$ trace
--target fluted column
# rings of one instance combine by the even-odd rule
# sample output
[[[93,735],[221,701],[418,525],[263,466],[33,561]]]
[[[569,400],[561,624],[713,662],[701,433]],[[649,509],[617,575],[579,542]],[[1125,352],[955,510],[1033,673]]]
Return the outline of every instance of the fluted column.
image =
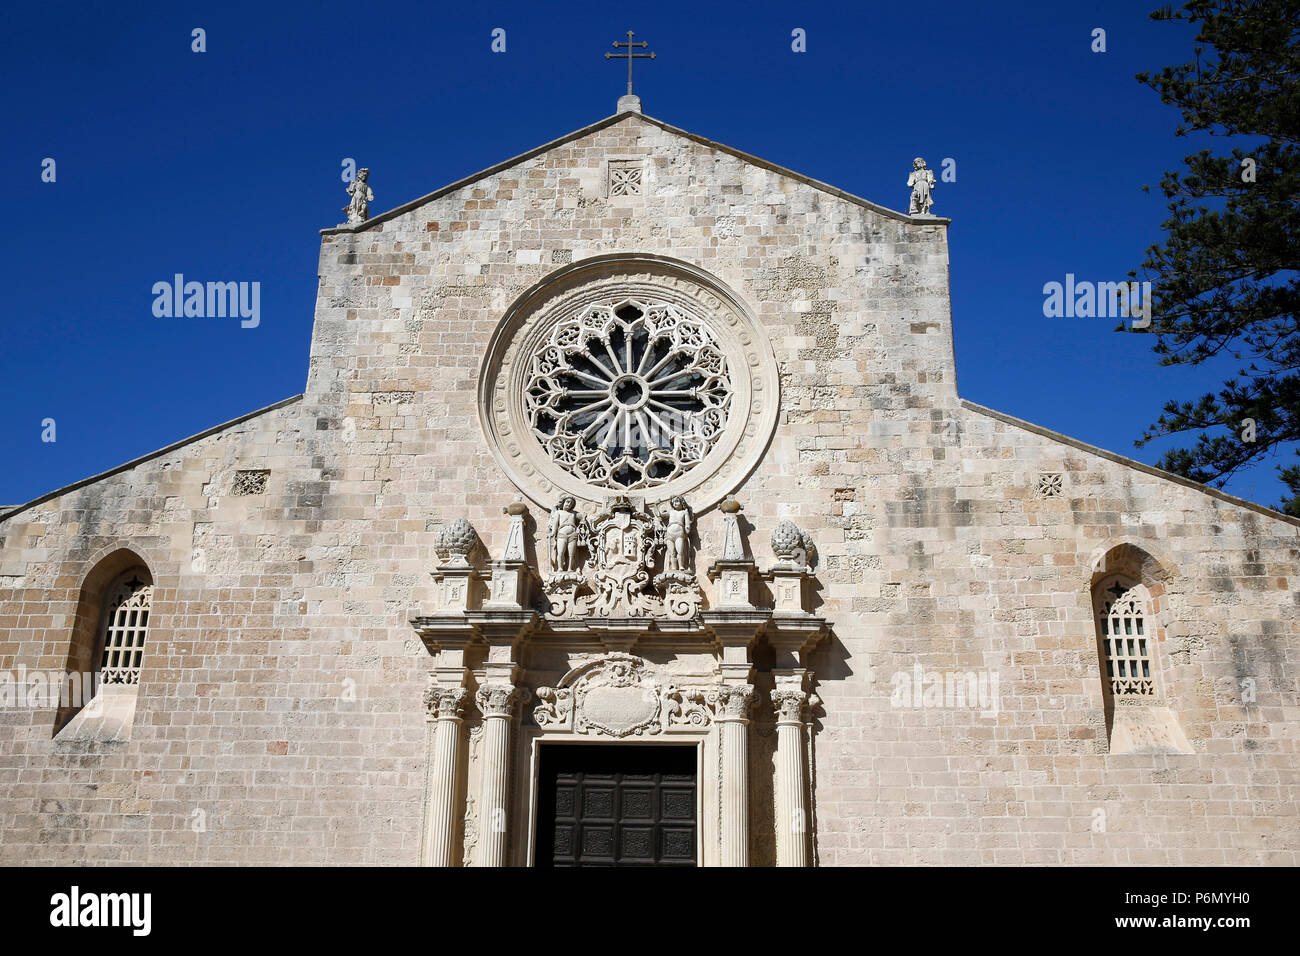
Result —
[[[722,816],[721,827],[721,865],[743,867],[748,865],[749,836],[748,789],[748,712],[753,692],[752,685],[723,685],[718,691],[718,701],[715,719],[718,725],[722,756],[721,783]]]
[[[430,786],[425,829],[427,836],[425,865],[437,867],[455,866],[455,843],[457,831],[457,799],[461,789],[462,711],[467,692],[463,687],[434,687],[428,689],[425,699],[427,718],[434,723],[433,761],[430,773]]]
[[[476,693],[476,702],[484,718],[482,742],[482,782],[479,809],[479,824],[481,855],[479,862],[481,866],[499,867],[507,865],[510,786],[509,778],[513,713],[516,702],[524,695],[512,684],[495,683],[481,686]]]
[[[817,698],[800,689],[779,687],[770,693],[777,718],[776,820],[777,866],[804,867],[809,865],[807,786],[804,740],[804,723],[807,706],[817,704]]]

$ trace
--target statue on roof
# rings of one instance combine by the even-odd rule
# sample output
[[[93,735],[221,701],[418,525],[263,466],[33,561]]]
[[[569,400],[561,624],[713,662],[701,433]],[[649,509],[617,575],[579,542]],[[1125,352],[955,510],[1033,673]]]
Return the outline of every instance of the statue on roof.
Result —
[[[912,190],[909,214],[914,215],[929,215],[933,204],[931,192],[935,182],[933,172],[928,168],[923,158],[917,157],[913,164],[913,170],[909,177],[907,184]]]
[[[368,168],[362,168],[357,171],[356,177],[353,182],[348,185],[347,192],[350,197],[350,203],[342,209],[347,215],[347,221],[349,225],[365,222],[369,217],[368,203],[374,200],[374,194],[367,181],[369,173]]]

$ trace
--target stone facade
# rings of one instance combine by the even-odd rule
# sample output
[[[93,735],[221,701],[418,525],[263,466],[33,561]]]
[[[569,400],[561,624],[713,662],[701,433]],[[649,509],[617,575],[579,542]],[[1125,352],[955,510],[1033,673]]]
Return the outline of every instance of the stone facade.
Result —
[[[117,699],[114,721],[51,706],[0,708],[0,863],[528,863],[533,746],[565,698],[591,685],[652,687],[639,733],[699,735],[708,770],[701,777],[701,860],[717,864],[1300,864],[1300,708],[1296,688],[1300,523],[964,401],[955,392],[945,220],[896,213],[628,111],[391,212],[323,233],[315,327],[305,394],[0,516],[0,672],[92,670],[102,594],[119,572],[143,565],[154,588],[140,681]],[[696,503],[693,549],[706,622],[676,636],[639,632],[623,643],[590,626],[561,639],[536,606],[547,557],[547,493],[514,483],[485,434],[481,371],[504,315],[566,270],[631,255],[704,277],[753,322],[780,386],[755,407],[751,461]],[[1118,573],[1148,592],[1156,699],[1138,708],[1114,705],[1103,681],[1093,588]],[[496,592],[448,617],[439,532],[461,517],[475,529],[470,579],[515,582],[514,610],[491,616]],[[742,503],[755,611],[725,615],[724,493]],[[783,597],[766,543],[788,518],[811,544],[793,598]],[[825,628],[806,648],[778,625],[782,600],[799,601]],[[988,700],[925,699],[933,674],[986,682]],[[519,493],[528,494],[522,561],[504,560]],[[779,821],[806,800],[806,834],[797,838]],[[623,728],[586,716],[610,740]],[[726,640],[751,626],[745,648]],[[498,822],[482,802],[505,804]]]

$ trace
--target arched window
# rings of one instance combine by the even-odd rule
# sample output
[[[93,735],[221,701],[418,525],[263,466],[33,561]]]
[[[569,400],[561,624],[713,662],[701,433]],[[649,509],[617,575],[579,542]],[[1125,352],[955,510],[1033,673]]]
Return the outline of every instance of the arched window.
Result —
[[[62,739],[117,740],[129,738],[153,612],[154,578],[142,555],[123,547],[100,559],[85,576],[79,595],[64,672],[76,681],[80,692],[66,694],[60,701],[53,729],[54,736]]]
[[[1154,636],[1149,625],[1150,615],[1149,599],[1143,586],[1114,575],[1102,583],[1093,593],[1097,616],[1099,640],[1111,694],[1115,697],[1154,697],[1156,693],[1152,662],[1152,643]]]
[[[147,576],[137,569],[123,575],[110,587],[102,616],[100,635],[99,681],[103,685],[138,684],[142,663],[152,601],[153,585],[147,582]]]
[[[1174,689],[1169,660],[1159,656],[1167,625],[1169,585],[1176,582],[1171,563],[1161,563],[1146,549],[1126,542],[1101,553],[1093,565],[1091,598],[1102,684],[1102,702],[1107,734],[1106,746],[1111,754],[1195,753],[1180,723],[1176,703],[1167,697]]]

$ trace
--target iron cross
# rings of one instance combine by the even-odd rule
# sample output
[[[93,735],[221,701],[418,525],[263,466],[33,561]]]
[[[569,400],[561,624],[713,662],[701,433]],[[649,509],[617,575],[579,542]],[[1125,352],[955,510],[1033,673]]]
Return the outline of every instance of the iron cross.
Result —
[[[612,45],[616,48],[627,48],[627,53],[605,53],[605,59],[626,58],[628,63],[628,81],[627,90],[628,96],[632,95],[633,88],[632,81],[632,62],[634,58],[647,58],[654,59],[656,55],[654,52],[646,53],[634,53],[632,48],[648,48],[648,43],[644,41],[633,42],[634,32],[630,30],[627,32],[628,42],[615,41]]]

